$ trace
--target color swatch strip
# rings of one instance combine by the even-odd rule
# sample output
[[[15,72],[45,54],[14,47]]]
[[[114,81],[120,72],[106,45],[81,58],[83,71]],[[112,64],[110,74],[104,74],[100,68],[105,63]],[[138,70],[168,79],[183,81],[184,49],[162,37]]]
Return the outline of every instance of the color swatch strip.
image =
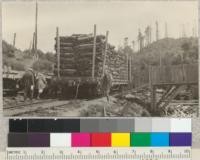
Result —
[[[163,132],[147,133],[132,132],[130,133],[126,132],[118,133],[120,132],[115,133],[111,133],[107,132],[108,133],[9,133],[8,138],[8,147],[158,147],[181,146],[192,146],[192,135],[190,132],[182,133],[167,133]]]
[[[131,118],[129,119],[56,119],[58,120],[50,119],[26,119],[18,120],[10,119],[9,124],[9,131],[12,132],[24,132],[56,133],[65,133],[90,132],[88,133],[97,132],[191,132],[191,119],[187,118],[177,119],[179,118]]]

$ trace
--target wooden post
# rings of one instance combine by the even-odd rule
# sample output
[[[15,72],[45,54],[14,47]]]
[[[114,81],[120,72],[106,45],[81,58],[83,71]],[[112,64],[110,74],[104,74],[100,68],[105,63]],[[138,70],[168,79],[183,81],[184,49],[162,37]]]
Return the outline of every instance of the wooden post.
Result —
[[[124,53],[126,54],[127,68],[127,81],[129,81],[129,57],[128,53]]]
[[[56,31],[57,29],[56,34],[56,43],[57,49],[56,47],[57,59],[57,77],[60,78],[60,40],[59,33],[59,29],[57,26],[57,28]]]
[[[94,26],[94,36],[93,49],[93,54],[92,67],[92,79],[94,79],[95,73],[95,66],[96,52],[96,23]]]
[[[38,59],[37,48],[37,32],[38,18],[38,4],[36,0],[36,11],[35,15],[36,13],[35,18],[35,55],[36,59]]]
[[[13,45],[15,48],[16,38],[16,33],[14,33]]]
[[[35,52],[35,33],[34,31],[33,36],[32,48],[32,52]]]
[[[132,55],[129,55],[129,83],[131,83],[131,81],[132,77],[131,79],[132,75],[131,77],[132,68],[130,67],[132,67],[131,63],[132,65],[131,61],[132,63],[132,57],[131,59]]]
[[[108,45],[108,39],[109,31],[106,31],[106,35],[105,48],[104,52],[103,65],[103,76],[105,72],[105,70],[106,58]]]

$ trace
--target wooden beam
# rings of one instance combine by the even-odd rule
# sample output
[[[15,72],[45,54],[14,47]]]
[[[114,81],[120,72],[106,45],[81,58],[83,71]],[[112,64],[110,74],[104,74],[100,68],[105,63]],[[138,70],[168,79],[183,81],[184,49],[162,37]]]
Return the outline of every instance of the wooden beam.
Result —
[[[56,47],[57,59],[57,77],[60,78],[60,40],[59,33],[59,29],[57,26],[56,33],[56,43],[57,49]]]
[[[92,77],[94,80],[95,74],[95,66],[96,52],[96,23],[94,26],[94,36],[93,49],[93,53],[92,66]]]
[[[103,74],[104,76],[105,70],[106,58],[108,45],[108,39],[109,31],[107,31],[106,34],[105,48],[104,52],[103,65]]]
[[[167,104],[168,106],[170,102],[175,98],[177,94],[180,90],[182,86],[177,86],[173,89],[175,90],[172,90],[172,91],[168,97],[166,97],[166,101],[164,103],[161,107],[164,108],[166,108]]]

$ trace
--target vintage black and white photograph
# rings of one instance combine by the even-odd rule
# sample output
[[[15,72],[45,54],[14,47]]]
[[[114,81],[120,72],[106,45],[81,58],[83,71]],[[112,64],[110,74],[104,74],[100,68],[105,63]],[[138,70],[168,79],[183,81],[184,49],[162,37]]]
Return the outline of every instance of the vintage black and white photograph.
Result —
[[[67,0],[55,1],[51,0],[15,1],[2,2],[2,39],[3,95],[3,110],[4,116],[43,117],[153,117],[197,117],[199,112],[198,96],[198,1],[121,1],[115,0],[107,1]]]

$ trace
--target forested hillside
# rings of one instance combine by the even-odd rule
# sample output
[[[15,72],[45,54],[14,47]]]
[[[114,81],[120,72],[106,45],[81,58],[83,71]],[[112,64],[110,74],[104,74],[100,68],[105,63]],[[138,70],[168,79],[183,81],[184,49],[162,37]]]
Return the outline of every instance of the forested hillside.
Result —
[[[10,67],[14,70],[24,71],[27,67],[33,67],[35,70],[45,72],[52,72],[53,66],[54,60],[55,62],[55,58],[54,54],[49,52],[45,53],[43,51],[39,50],[38,49],[39,60],[34,60],[33,57],[33,51],[28,49],[23,51],[16,48],[11,45],[5,41],[3,39],[2,43],[3,53],[3,65],[9,66]]]

